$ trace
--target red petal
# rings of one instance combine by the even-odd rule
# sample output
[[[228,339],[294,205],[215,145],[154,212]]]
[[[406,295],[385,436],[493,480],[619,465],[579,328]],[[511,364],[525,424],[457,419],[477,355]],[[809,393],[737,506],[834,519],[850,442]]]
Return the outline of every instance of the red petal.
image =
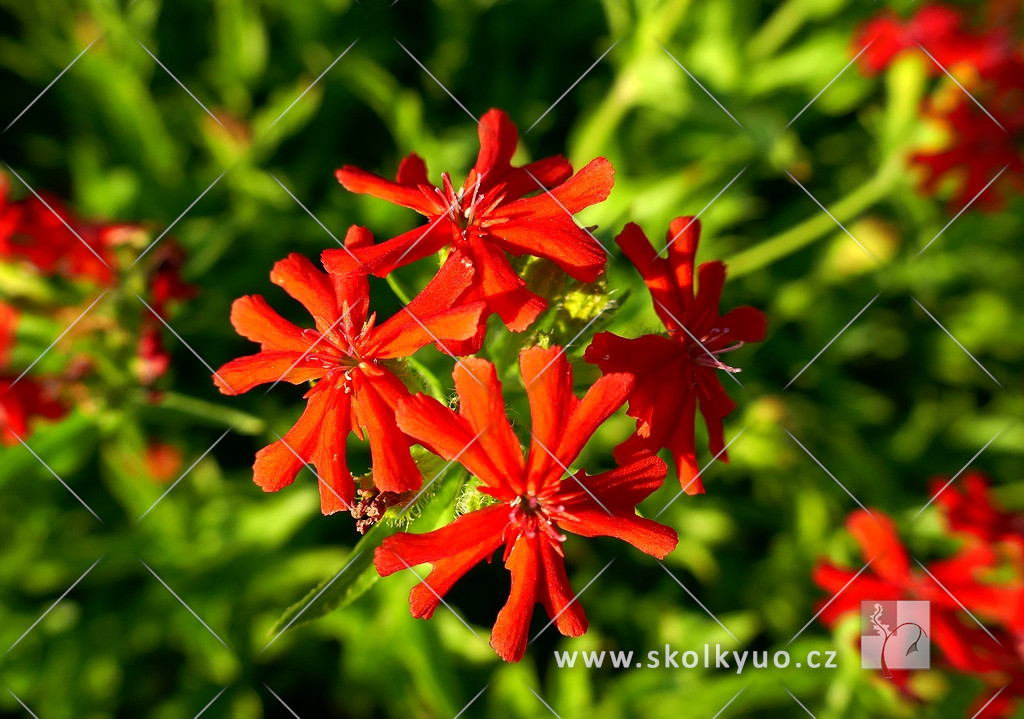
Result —
[[[432,571],[422,582],[414,587],[410,596],[410,607],[412,615],[418,618],[429,618],[439,604],[440,600],[465,573],[492,553],[502,544],[503,530],[508,521],[508,508],[504,505],[494,505],[461,516],[446,526],[425,534],[400,533],[387,538],[375,552],[374,560],[377,571],[382,576],[426,563],[433,565]]]
[[[714,369],[703,367],[697,367],[694,371],[697,378],[698,404],[709,434],[709,451],[721,461],[728,462],[728,458],[725,452],[725,448],[722,419],[730,413],[736,406],[726,393]]]
[[[355,335],[360,331],[367,318],[369,309],[369,285],[366,268],[360,267],[348,273],[329,273],[333,287],[342,324]],[[351,253],[355,263],[354,252],[360,249],[373,246],[374,242],[372,234],[367,228],[353,225],[347,231],[344,243],[345,247],[341,252]]]
[[[314,391],[309,395],[307,405],[299,419],[283,438],[257,452],[254,467],[254,482],[265,491],[274,492],[292,483],[304,464],[312,459],[331,392],[327,390],[319,391]]]
[[[371,450],[374,484],[379,490],[387,492],[402,492],[416,490],[421,485],[422,477],[410,454],[408,438],[399,430],[395,417],[395,409],[378,391],[376,382],[362,372],[355,372],[354,377],[354,404],[359,423],[365,428]]]
[[[326,371],[321,367],[313,367],[303,366],[301,351],[266,351],[232,360],[220,368],[213,376],[214,382],[223,395],[235,395],[244,393],[261,384],[282,381],[298,384],[322,377]]]
[[[504,249],[515,254],[529,254],[548,258],[555,262],[575,278],[587,282],[595,280],[603,270],[607,255],[596,240],[577,225],[571,216],[585,208],[607,198],[613,183],[613,168],[605,158],[597,158],[564,183],[549,191],[516,201],[499,208],[488,214],[486,223],[487,231],[497,239]]]
[[[253,296],[249,295],[237,299],[233,302],[231,312],[231,322],[238,334],[254,342],[258,342],[263,350],[287,351],[300,353],[308,349],[310,342],[303,337],[302,330],[282,317],[268,305],[262,296],[257,295]]]
[[[695,217],[684,216],[676,218],[670,223],[668,232],[666,236],[667,258],[678,293],[684,309],[689,306],[693,297],[693,283],[696,254],[700,237],[701,227],[700,221]]]
[[[464,357],[476,354],[481,351],[486,335],[486,317],[483,317],[475,334],[467,340],[455,340],[444,343],[444,348],[438,348],[442,351],[455,357]]]
[[[498,248],[491,245],[472,232],[466,252],[476,272],[474,292],[470,295],[474,299],[485,299],[490,309],[498,314],[509,329],[518,332],[526,330],[547,305],[546,301],[527,289],[525,281],[514,271],[504,253]]]
[[[646,453],[636,461],[611,471],[589,477],[581,473],[577,475],[577,479],[566,478],[558,496],[570,518],[559,520],[559,526],[565,531],[587,537],[608,536],[622,539],[644,552],[661,559],[674,550],[678,543],[678,537],[674,529],[636,515],[635,506],[662,485],[668,467],[656,456]]]
[[[447,343],[452,340],[465,340],[474,337],[477,333],[486,304],[481,301],[422,316],[417,315],[408,307],[404,308],[381,327],[379,340],[382,346],[376,356],[382,359],[401,357],[408,357],[424,346],[435,341],[443,352],[449,348]]]
[[[727,331],[733,339],[747,343],[758,342],[762,341],[766,335],[768,319],[764,313],[752,307],[746,306],[741,306],[730,311],[719,320],[719,327]]]
[[[18,317],[18,312],[14,307],[3,302],[0,302],[0,367],[7,365],[10,348],[13,344]]]
[[[698,471],[694,433],[697,394],[693,391],[695,376],[689,355],[681,343],[656,335],[647,335],[634,339],[626,339],[607,332],[596,335],[585,355],[586,360],[599,366],[604,373],[620,372],[629,374],[636,380],[629,397],[628,415],[638,420],[638,433],[615,449],[615,457],[622,462],[645,450],[656,451],[663,447],[671,449],[681,485],[690,493],[701,493],[703,489],[699,478],[694,481]],[[709,409],[718,406],[709,400]]]
[[[9,446],[18,445],[18,436],[23,440],[28,436],[31,417],[38,417],[56,419],[65,415],[68,410],[53,396],[48,388],[30,378],[25,377],[14,386],[12,379],[0,378],[0,430],[9,430],[0,432],[0,443]]]
[[[861,65],[869,74],[876,74],[886,67],[900,51],[906,49],[909,38],[899,20],[893,15],[885,14],[866,23],[860,30],[854,44],[853,55],[860,53]]]
[[[597,429],[625,400],[633,384],[632,378],[624,374],[607,375],[595,382],[581,402],[573,392],[573,373],[562,348],[555,346],[547,350],[536,347],[525,350],[520,354],[520,366],[531,408],[532,434],[528,475],[531,482],[541,484],[550,478],[561,477],[578,456],[583,447]]]
[[[500,657],[506,661],[520,661],[525,653],[533,611],[538,599],[539,554],[537,544],[539,534],[530,539],[524,535],[517,540],[505,564],[512,574],[510,596],[506,604],[499,613],[492,632],[490,643]]]
[[[382,278],[395,269],[412,263],[434,254],[452,240],[452,229],[451,220],[441,219],[427,225],[416,228],[384,242],[352,251],[337,249],[328,249],[323,252],[321,258],[326,270],[336,274],[369,273]]]
[[[276,263],[270,275],[273,282],[281,287],[291,296],[303,305],[315,320],[319,332],[326,332],[340,316],[332,283],[328,275],[315,267],[309,259],[296,253],[292,253],[287,258]]]
[[[536,215],[531,209],[522,208],[515,214],[509,214],[506,221],[500,224],[488,224],[486,229],[491,239],[502,249],[516,256],[528,255],[546,258],[552,261],[573,277],[583,282],[593,282],[603,272],[607,256],[600,244],[586,231],[580,228],[568,214],[544,216]],[[517,207],[518,203],[508,206],[510,210]]]
[[[329,391],[322,392],[328,395],[326,408],[319,431],[313,458],[319,476],[318,480],[321,502],[321,510],[324,515],[329,515],[342,510],[350,510],[354,498],[355,484],[347,465],[346,456],[346,440],[351,430],[351,396],[338,388],[333,388]]]
[[[838,619],[847,614],[860,611],[862,600],[882,601],[901,600],[906,598],[905,591],[902,585],[896,585],[879,579],[867,573],[856,576],[856,571],[837,567],[830,564],[823,564],[815,569],[812,575],[814,582],[829,594],[829,598],[823,600],[819,619],[828,626],[833,626]]]
[[[426,215],[435,214],[437,210],[437,203],[429,198],[417,184],[407,184],[403,181],[411,175],[416,179],[420,179],[414,165],[404,166],[416,156],[410,156],[399,168],[399,182],[393,182],[375,174],[347,164],[336,171],[336,178],[349,191],[360,194],[367,194],[409,208]],[[425,167],[422,174],[425,181]]]
[[[698,288],[694,301],[693,310],[688,318],[680,318],[687,322],[691,332],[699,337],[705,330],[717,325],[720,300],[726,274],[725,264],[717,260],[704,263],[698,268]]]
[[[452,253],[435,276],[419,294],[406,307],[380,326],[369,341],[380,346],[375,356],[383,358],[408,356],[432,341],[441,340],[439,347],[447,346],[446,341],[469,339],[477,333],[485,306],[485,302],[459,303],[460,298],[470,286],[474,273],[471,263],[464,261],[460,253]]]
[[[861,549],[862,556],[865,561],[874,558],[872,565],[874,573],[890,582],[905,582],[910,576],[910,563],[894,523],[888,516],[877,513],[873,516],[862,509],[850,514],[846,522],[847,529],[856,539]]]
[[[634,385],[633,378],[626,374],[608,374],[597,380],[573,410],[564,429],[561,441],[556,452],[560,460],[567,466],[576,459],[585,445],[604,421],[622,406]]]
[[[426,165],[423,159],[414,152],[401,161],[396,176],[396,180],[399,184],[407,186],[414,185],[424,185],[430,188],[431,184],[428,178]]]
[[[460,401],[460,416],[464,418],[474,436],[480,435],[474,447],[486,452],[497,472],[498,484],[490,478],[477,475],[493,489],[509,488],[517,493],[524,488],[523,475],[525,463],[519,441],[514,433],[506,415],[501,384],[494,365],[482,359],[467,358],[458,364],[453,374],[455,385]]]
[[[490,187],[502,180],[510,168],[510,162],[516,150],[518,142],[518,131],[506,113],[496,109],[492,109],[483,115],[478,125],[480,148],[478,158],[473,168],[475,176],[481,178],[481,187]],[[475,181],[471,173],[470,180]]]
[[[565,568],[564,560],[549,541],[538,541],[542,572],[538,577],[537,594],[549,617],[562,635],[572,637],[582,636],[587,630],[588,626],[586,615],[569,582]]]
[[[654,300],[654,308],[669,330],[680,330],[679,322],[686,322],[686,311],[690,301],[680,292],[675,283],[675,278],[667,261],[659,257],[648,239],[638,225],[629,222],[615,240],[626,256],[638,270]]]
[[[696,396],[682,381],[671,380],[671,384],[663,384],[664,394],[660,402],[651,405],[650,424],[646,428],[647,436],[641,436],[645,428],[640,424],[640,435],[636,435],[617,447],[614,454],[619,461],[634,457],[643,450],[655,451],[663,447],[669,449],[674,461],[680,485],[690,494],[703,494],[703,484],[698,475],[699,469],[696,459],[695,430]],[[656,391],[656,383],[645,383],[645,389]],[[628,413],[632,416],[634,411],[632,405]]]
[[[448,461],[456,460],[472,474],[490,486],[501,487],[505,481],[505,473],[499,470],[492,461],[489,450],[479,438],[475,439],[477,432],[471,429],[467,421],[433,398],[419,394],[399,403],[396,415],[398,428]]]
[[[528,348],[520,353],[520,369],[529,401],[532,430],[527,474],[533,482],[543,483],[552,473],[560,477],[566,472],[555,460],[560,459],[565,467],[575,459],[563,460],[558,451],[570,415],[580,403],[573,391],[573,379],[572,370],[562,348],[555,346],[547,349],[539,347]]]
[[[674,370],[674,365],[687,355],[684,345],[661,335],[646,335],[636,338],[624,338],[611,332],[603,332],[596,335],[584,354],[585,361],[598,366],[604,373],[623,372],[631,374],[639,381],[652,375],[661,375],[670,376]]]
[[[1024,616],[1024,588],[1019,578],[998,584],[989,584],[980,577],[981,573],[995,569],[1000,561],[992,545],[979,543],[967,546],[956,555],[947,559],[933,562],[929,565],[929,570],[936,580],[949,590],[968,610],[996,623],[1011,627],[1019,627]],[[939,599],[945,599],[947,590],[940,588]],[[929,578],[921,580],[927,583],[932,582]]]
[[[650,452],[643,452],[626,464],[610,471],[590,476],[579,472],[580,483],[567,478],[559,487],[559,500],[571,514],[570,507],[598,507],[593,498],[597,497],[611,513],[632,515],[637,504],[644,500],[661,486],[667,474],[668,468],[665,462]]]
[[[519,168],[514,168],[508,173],[501,189],[507,202],[532,193],[558,186],[572,176],[572,167],[568,160],[559,155],[541,159]]]
[[[546,193],[532,198],[541,207],[549,207],[549,214],[555,214],[555,210],[564,212],[563,208],[574,214],[592,205],[602,202],[609,196],[614,184],[614,169],[606,158],[600,157],[593,160],[565,182],[551,190],[551,194],[557,199],[557,204],[553,203]]]

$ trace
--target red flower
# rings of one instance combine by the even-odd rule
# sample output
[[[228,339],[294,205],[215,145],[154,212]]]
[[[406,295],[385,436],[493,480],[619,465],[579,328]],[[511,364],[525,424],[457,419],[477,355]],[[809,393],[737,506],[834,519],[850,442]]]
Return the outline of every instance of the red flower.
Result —
[[[0,176],[0,258],[25,259],[45,274],[60,274],[73,279],[88,279],[103,285],[110,284],[114,278],[113,270],[114,258],[107,245],[107,237],[119,228],[84,223],[75,217],[53,196],[44,195],[42,200],[34,196],[14,203],[7,201],[7,182]]]
[[[479,121],[480,153],[462,188],[456,191],[448,174],[443,172],[441,189],[429,182],[425,162],[414,153],[401,162],[394,182],[349,165],[337,171],[339,182],[350,191],[369,194],[412,209],[428,217],[428,224],[382,243],[355,251],[355,260],[344,250],[327,250],[322,257],[327,270],[345,274],[360,271],[356,260],[378,277],[451,246],[446,263],[468,262],[477,270],[464,300],[486,299],[489,312],[497,312],[510,330],[524,331],[546,306],[545,300],[528,290],[525,282],[515,271],[505,254],[546,257],[579,281],[592,282],[602,273],[606,259],[603,249],[585,230],[579,228],[570,215],[607,198],[613,183],[613,170],[607,159],[597,158],[573,176],[571,164],[559,155],[518,167],[509,164],[518,144],[518,132],[505,113],[492,109]],[[483,338],[483,326],[474,341],[463,346],[457,354],[470,354],[478,350]]]
[[[970,631],[956,649],[955,660],[949,663],[961,673],[976,676],[986,683],[986,688],[981,691],[968,711],[972,719],[1001,719],[1015,715],[1014,710],[1024,693],[1024,632],[995,631],[991,637],[979,628]]]
[[[137,373],[142,384],[147,387],[152,385],[170,369],[171,361],[171,355],[164,345],[159,321],[147,313],[143,318],[139,331],[136,353],[138,366]]]
[[[628,414],[637,419],[637,433],[614,451],[620,461],[639,452],[668,448],[673,455],[681,485],[693,494],[705,491],[698,475],[695,440],[695,413],[699,408],[709,432],[710,451],[725,460],[722,420],[735,406],[724,390],[715,371],[739,372],[720,361],[720,355],[764,338],[767,320],[761,312],[751,307],[739,307],[720,317],[718,307],[727,268],[720,260],[702,264],[698,270],[699,287],[694,292],[694,263],[701,227],[695,218],[679,217],[669,225],[667,259],[660,258],[638,225],[629,223],[615,240],[639,271],[654,300],[654,307],[669,335],[647,335],[630,340],[609,332],[597,334],[584,355],[585,360],[600,367],[603,373],[622,372],[635,377],[635,385],[629,396]]]
[[[19,380],[12,376],[0,375],[0,444],[10,446],[18,443],[18,438],[25,439],[29,434],[31,418],[36,417],[48,419],[56,419],[66,414],[67,410],[56,398],[49,384],[43,384],[28,377],[23,377]],[[13,346],[19,312],[12,306],[0,301],[0,369],[6,367],[10,358],[10,351]]]
[[[950,108],[949,100],[929,100],[924,107],[925,116],[946,126],[950,139],[942,150],[916,154],[911,161],[925,170],[922,191],[931,195],[947,177],[957,178],[957,186],[950,201],[952,211],[957,212],[978,196],[979,207],[992,211],[1003,206],[999,185],[986,188],[995,177],[1005,172],[1000,184],[1010,181],[1024,187],[1024,110],[1019,99],[1024,92],[1024,57],[1007,28],[1009,23],[994,23],[977,31],[970,31],[960,9],[943,6],[924,7],[906,25],[890,13],[884,13],[864,26],[857,40],[858,48],[865,48],[860,62],[870,74],[882,70],[901,52],[926,50],[934,59],[927,59],[927,70],[935,77],[947,71],[959,76],[958,83],[966,87],[973,97],[967,97],[962,88],[950,86],[947,91],[956,99]],[[985,109],[981,109],[972,98],[976,98]]]
[[[51,388],[27,377],[16,380],[12,377],[0,377],[0,443],[9,446],[17,444],[20,437],[24,441],[28,436],[32,418],[56,419],[65,415],[68,409],[53,396]]]
[[[635,506],[661,485],[667,466],[649,453],[613,470],[595,475],[567,471],[598,426],[624,402],[632,381],[621,373],[601,378],[580,401],[573,392],[572,370],[559,347],[526,349],[520,356],[520,366],[530,403],[533,435],[527,459],[504,412],[502,388],[493,365],[479,358],[466,359],[453,374],[461,404],[458,414],[423,394],[401,402],[397,417],[402,430],[448,459],[457,461],[482,482],[481,490],[498,502],[463,515],[449,525],[422,535],[401,533],[388,538],[376,552],[375,565],[382,576],[426,562],[434,566],[427,578],[413,589],[410,598],[411,614],[428,619],[456,581],[503,546],[502,558],[512,577],[510,598],[497,617],[490,644],[505,661],[518,661],[524,655],[533,608],[540,602],[562,635],[579,636],[587,630],[586,616],[574,596],[565,571],[562,548],[567,534],[617,537],[660,559],[677,546],[676,531],[636,515]]]
[[[941,509],[952,531],[969,534],[989,544],[1008,542],[1018,545],[1024,551],[1024,516],[1004,511],[992,503],[987,482],[983,474],[973,472],[965,475],[962,481],[965,490],[961,493],[952,487],[940,491],[948,483],[940,479],[933,482],[933,493],[941,492],[935,502]]]
[[[975,72],[985,77],[998,70],[1014,52],[1013,40],[1005,28],[996,27],[977,34],[964,27],[967,23],[960,10],[950,6],[936,5],[924,7],[905,23],[892,12],[883,12],[862,27],[855,42],[857,52],[864,49],[860,59],[862,67],[869,73],[874,74],[884,69],[901,53],[907,50],[919,52],[922,46],[946,69],[952,71],[960,64],[968,66]],[[943,74],[943,70],[929,58],[927,69],[934,77]]]
[[[6,366],[9,361],[10,351],[14,344],[16,327],[19,315],[16,309],[12,306],[0,301],[0,367]]]
[[[1020,190],[1024,176],[1024,110],[1020,104],[1020,97],[1024,92],[1024,62],[1017,67],[1017,84],[983,97],[987,108],[1006,130],[997,126],[989,116],[968,98],[961,98],[951,111],[940,111],[929,105],[928,115],[937,122],[946,126],[949,136],[947,146],[938,151],[913,155],[912,162],[925,170],[922,191],[932,194],[939,188],[940,183],[951,177],[957,179],[956,187],[950,199],[950,211],[957,211],[977,197],[978,206],[992,212],[1003,207],[1003,197],[999,187],[1008,181],[1014,182]],[[1001,180],[986,189],[998,175]]]
[[[818,566],[813,573],[814,581],[832,595],[822,609],[819,619],[831,627],[845,614],[860,611],[860,601],[879,601],[912,599],[929,601],[931,605],[932,642],[942,649],[947,659],[955,663],[970,639],[969,629],[960,612],[962,607],[982,619],[1006,626],[1016,626],[1024,610],[1024,586],[1019,579],[1002,585],[988,582],[984,573],[997,568],[998,557],[991,547],[978,541],[966,544],[953,557],[928,563],[927,573],[912,566],[911,558],[899,539],[894,523],[885,515],[858,510],[847,519],[846,527],[859,543],[864,561],[872,560],[868,569],[858,576],[856,571],[825,563]]]
[[[182,463],[182,454],[180,449],[174,445],[150,439],[146,445],[144,457],[146,470],[153,481],[159,483],[166,483],[178,476]]]
[[[149,284],[150,296],[149,303],[154,312],[145,311],[142,317],[136,353],[139,361],[139,372],[143,385],[149,386],[166,373],[171,364],[171,355],[164,345],[162,324],[153,313],[167,320],[170,303],[191,298],[196,294],[196,288],[182,279],[181,270],[185,257],[185,251],[172,240],[166,240],[155,252],[155,266],[150,275]]]
[[[309,310],[317,328],[303,330],[276,314],[261,296],[244,296],[234,302],[230,320],[239,334],[262,345],[260,353],[230,361],[213,376],[222,394],[237,395],[261,384],[285,381],[295,384],[319,380],[306,394],[307,407],[293,428],[281,440],[257,452],[253,480],[266,491],[276,491],[292,482],[305,461],[315,464],[321,479],[321,507],[325,514],[349,508],[354,497],[354,483],[346,462],[345,441],[350,432],[369,440],[373,462],[375,486],[382,491],[402,492],[418,488],[422,478],[409,453],[410,440],[395,427],[394,412],[398,401],[410,393],[389,367],[389,360],[406,357],[434,340],[466,339],[475,333],[484,304],[459,305],[455,303],[472,277],[473,270],[460,263],[448,263],[408,307],[378,326],[374,314],[368,317],[369,291],[367,277],[324,274],[305,258],[295,253],[275,265],[270,278]],[[365,228],[351,227],[345,245],[354,250],[369,245],[373,238]]]

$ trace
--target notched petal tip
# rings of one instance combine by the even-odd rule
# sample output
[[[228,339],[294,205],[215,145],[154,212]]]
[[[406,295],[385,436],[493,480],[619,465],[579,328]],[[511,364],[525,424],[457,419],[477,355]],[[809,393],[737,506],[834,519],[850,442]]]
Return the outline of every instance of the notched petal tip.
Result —
[[[374,244],[374,237],[371,231],[365,226],[351,225],[347,230],[344,242],[345,247],[352,249],[356,249]]]
[[[211,375],[214,384],[220,392],[222,394],[228,396],[237,396],[241,394],[228,385],[224,379],[219,374],[225,369],[222,366],[218,371]]]

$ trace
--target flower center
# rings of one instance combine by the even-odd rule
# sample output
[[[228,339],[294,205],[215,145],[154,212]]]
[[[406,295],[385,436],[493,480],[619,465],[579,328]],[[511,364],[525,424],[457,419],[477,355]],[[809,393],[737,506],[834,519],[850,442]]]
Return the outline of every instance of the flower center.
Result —
[[[466,229],[474,223],[478,216],[478,209],[483,196],[481,189],[482,175],[478,176],[472,186],[472,193],[467,195],[465,187],[456,191],[449,175],[446,171],[442,176],[443,189],[434,188],[447,208],[447,215],[465,237]]]
[[[353,337],[340,337],[334,331],[322,334],[315,329],[307,328],[302,331],[303,338],[310,342],[310,351],[304,358],[306,362],[321,366],[325,369],[330,370],[342,369],[349,370],[357,366],[362,360]]]
[[[539,533],[545,535],[560,552],[560,544],[565,541],[566,536],[560,532],[555,520],[559,514],[564,513],[564,507],[560,505],[548,505],[534,493],[523,493],[510,503],[509,523],[506,528],[505,539],[507,543],[506,558],[516,537],[520,534],[532,539]]]
[[[733,340],[729,335],[729,328],[720,328],[716,327],[695,341],[690,334],[683,330],[668,330],[671,336],[684,342],[687,346],[694,364],[733,373],[739,373],[742,369],[733,367],[721,361],[720,355],[737,350],[743,346],[744,342],[740,340]]]
[[[483,174],[478,174],[473,169],[463,188],[456,191],[447,172],[442,174],[442,188],[434,188],[445,209],[440,216],[446,216],[459,231],[463,239],[467,239],[467,231],[469,227],[483,224],[484,218],[504,202],[507,192],[503,187],[485,190],[482,185]]]

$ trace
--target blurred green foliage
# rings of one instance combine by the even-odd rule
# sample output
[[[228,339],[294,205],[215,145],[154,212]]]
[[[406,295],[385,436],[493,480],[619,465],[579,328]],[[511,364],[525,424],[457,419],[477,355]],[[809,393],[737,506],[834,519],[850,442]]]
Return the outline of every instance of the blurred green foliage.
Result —
[[[708,468],[705,497],[680,497],[660,516],[682,539],[666,564],[746,647],[778,650],[813,616],[821,596],[808,577],[818,556],[857,561],[841,523],[855,503],[783,430],[790,430],[857,499],[906,521],[926,502],[932,475],[952,476],[998,432],[974,466],[989,472],[1005,505],[1024,510],[1021,366],[1024,355],[1020,198],[997,216],[966,212],[917,257],[950,220],[942,200],[920,197],[906,157],[937,134],[917,113],[927,87],[921,58],[907,57],[877,80],[848,67],[852,33],[878,6],[856,0],[603,1],[399,0],[158,2],[0,0],[0,76],[6,125],[84,50],[72,67],[0,138],[0,157],[34,186],[62,195],[84,216],[143,223],[156,235],[168,227],[190,255],[184,273],[202,292],[170,318],[175,330],[213,366],[252,350],[227,323],[232,298],[260,292],[287,317],[297,309],[267,278],[272,263],[293,251],[316,256],[355,222],[385,238],[411,227],[412,214],[342,190],[333,169],[351,163],[388,176],[411,150],[425,157],[432,174],[465,172],[476,150],[475,126],[442,85],[475,115],[500,106],[526,131],[520,160],[565,151],[577,166],[605,154],[618,170],[613,197],[579,216],[607,246],[627,219],[660,238],[674,216],[702,213],[701,259],[724,258],[731,264],[724,307],[752,303],[771,317],[770,338],[735,355],[743,387],[723,381],[740,406],[727,423],[731,462]],[[0,450],[0,647],[0,680],[42,719],[120,717],[191,718],[218,695],[203,716],[284,716],[278,696],[301,717],[451,717],[487,686],[463,716],[545,717],[535,690],[561,717],[712,717],[741,690],[723,716],[803,716],[787,688],[820,718],[962,715],[978,686],[932,673],[920,687],[935,703],[912,705],[892,686],[858,668],[855,625],[833,635],[813,623],[790,649],[837,649],[840,670],[775,670],[739,675],[713,671],[556,669],[551,650],[696,648],[705,642],[737,645],[655,561],[608,540],[565,544],[571,580],[578,590],[615,559],[581,598],[592,624],[584,639],[564,640],[546,631],[519,666],[502,666],[486,645],[486,630],[508,593],[501,565],[477,568],[448,598],[472,631],[446,610],[424,623],[406,611],[412,574],[378,582],[344,608],[269,641],[281,612],[348,563],[358,537],[349,518],[319,516],[315,480],[306,472],[288,490],[266,496],[250,482],[253,452],[289,428],[300,410],[300,390],[285,386],[230,400],[217,395],[205,366],[172,336],[175,362],[158,402],[108,407],[99,418],[81,413],[32,435],[31,446],[104,520],[98,523],[22,446]],[[617,333],[633,336],[659,326],[637,275],[625,262],[611,262],[607,279]],[[152,438],[181,447],[188,475],[140,520],[170,486],[147,480],[139,459]],[[552,310],[543,341],[566,342],[591,316],[586,301],[577,297]],[[496,337],[487,349],[503,369],[512,417],[527,417],[510,340]],[[632,424],[621,415],[604,427],[583,458],[588,469],[601,469]],[[21,328],[22,352],[45,349],[64,321]],[[397,273],[404,287],[421,287],[434,269],[427,261]],[[671,481],[640,508],[653,517],[679,492]],[[399,307],[387,283],[373,283],[374,300],[382,316]],[[786,173],[802,183],[875,257],[871,259]],[[915,298],[1003,384],[998,386],[916,303]],[[430,349],[421,360],[444,380],[451,363]],[[101,556],[99,563],[23,639],[18,638]],[[24,715],[12,695],[3,692],[0,717]],[[206,630],[167,590],[169,586],[209,626]],[[827,344],[825,352],[785,391],[784,386]],[[578,364],[581,389],[596,375]],[[878,296],[833,344],[835,334]],[[192,99],[148,52],[196,96]],[[203,455],[228,426],[235,429]]]

